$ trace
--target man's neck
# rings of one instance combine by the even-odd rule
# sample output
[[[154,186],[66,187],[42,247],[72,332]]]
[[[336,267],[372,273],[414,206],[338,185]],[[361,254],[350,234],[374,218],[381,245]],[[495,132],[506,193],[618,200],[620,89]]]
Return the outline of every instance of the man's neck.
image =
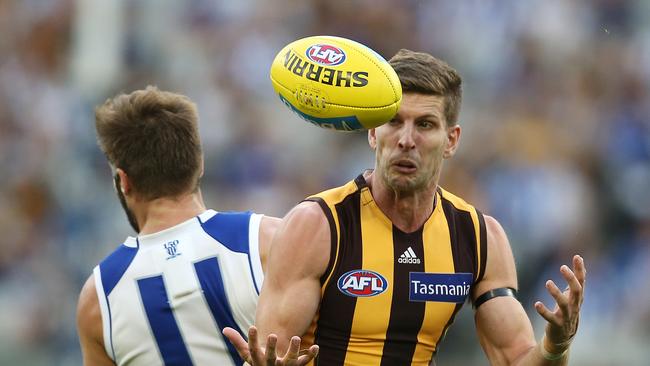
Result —
[[[435,184],[429,189],[408,194],[404,194],[391,189],[384,184],[378,175],[372,174],[370,177],[366,178],[373,196],[374,200],[383,213],[389,218],[394,225],[402,231],[408,233],[414,232],[423,226],[432,213],[434,208],[435,194],[437,184]]]
[[[177,225],[190,219],[202,213],[206,210],[200,192],[193,193],[172,198],[166,197],[156,199],[146,202],[142,202],[133,207],[133,211],[139,224],[141,229],[138,235],[143,235],[155,233]]]

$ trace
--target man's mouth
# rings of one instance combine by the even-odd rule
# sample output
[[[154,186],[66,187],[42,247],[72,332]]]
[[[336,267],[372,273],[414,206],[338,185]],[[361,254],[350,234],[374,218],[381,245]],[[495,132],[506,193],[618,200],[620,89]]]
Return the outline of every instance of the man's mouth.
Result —
[[[406,159],[400,159],[395,161],[394,161],[392,165],[399,172],[405,174],[409,174],[414,173],[417,169],[417,165],[412,160]]]

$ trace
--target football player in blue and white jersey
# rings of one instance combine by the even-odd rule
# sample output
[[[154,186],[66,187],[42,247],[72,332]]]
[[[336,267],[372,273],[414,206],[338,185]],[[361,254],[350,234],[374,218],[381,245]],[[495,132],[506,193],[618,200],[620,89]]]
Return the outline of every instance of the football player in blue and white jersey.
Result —
[[[203,173],[203,159],[198,129],[198,116],[195,104],[184,96],[149,87],[129,94],[120,94],[96,109],[96,127],[99,145],[113,169],[117,195],[137,236],[129,237],[97,266],[81,291],[76,315],[84,365],[242,365],[243,361],[221,332],[224,327],[234,328],[245,334],[254,321],[256,304],[263,279],[263,268],[271,240],[280,219],[247,212],[218,212],[205,208],[198,184]]]

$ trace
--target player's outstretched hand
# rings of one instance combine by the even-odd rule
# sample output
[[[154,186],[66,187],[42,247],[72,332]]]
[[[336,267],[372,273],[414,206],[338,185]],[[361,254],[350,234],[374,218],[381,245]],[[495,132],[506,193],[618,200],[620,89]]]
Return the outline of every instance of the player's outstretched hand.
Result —
[[[276,353],[277,335],[271,334],[267,337],[266,349],[260,347],[258,340],[258,333],[255,326],[250,326],[248,334],[248,342],[243,338],[239,332],[232,328],[227,327],[223,329],[223,333],[236,348],[241,358],[249,364],[253,366],[301,366],[306,364],[317,356],[319,348],[316,344],[305,350],[300,351],[301,338],[297,336],[292,337],[290,343],[289,348],[283,357],[277,357]]]
[[[573,271],[566,265],[561,266],[560,271],[569,286],[562,292],[552,280],[548,280],[546,283],[547,290],[556,301],[556,305],[553,311],[549,310],[542,302],[538,301],[534,304],[535,308],[540,315],[548,321],[545,334],[546,340],[546,346],[548,350],[554,353],[560,353],[566,350],[572,341],[577,331],[579,319],[579,314],[584,298],[584,290],[586,275],[586,269],[583,258],[576,254],[573,258]]]

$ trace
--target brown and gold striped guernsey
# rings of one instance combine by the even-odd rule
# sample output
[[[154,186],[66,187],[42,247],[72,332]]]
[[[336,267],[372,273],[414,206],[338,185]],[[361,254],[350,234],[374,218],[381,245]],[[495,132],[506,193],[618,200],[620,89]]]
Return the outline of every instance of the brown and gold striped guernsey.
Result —
[[[361,174],[354,181],[311,197],[306,200],[318,202],[325,213],[330,224],[332,240],[330,260],[326,271],[322,278],[322,300],[312,326],[304,338],[321,346],[316,364],[324,366],[349,365],[428,365],[447,329],[460,309],[471,286],[482,278],[486,260],[486,234],[483,215],[461,199],[441,189],[437,191],[434,211],[423,227],[413,233],[405,233],[395,227],[376,205],[364,178]],[[455,286],[445,284],[448,278],[465,281]],[[429,283],[418,276],[437,278],[438,283]],[[416,296],[432,297],[425,300]]]

